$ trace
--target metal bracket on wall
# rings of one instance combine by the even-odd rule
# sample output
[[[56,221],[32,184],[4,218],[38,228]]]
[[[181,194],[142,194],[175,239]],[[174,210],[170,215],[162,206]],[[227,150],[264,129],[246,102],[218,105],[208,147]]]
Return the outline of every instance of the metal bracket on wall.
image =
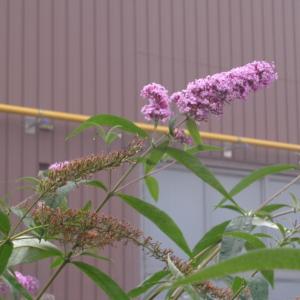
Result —
[[[24,130],[26,134],[31,135],[35,135],[37,130],[38,129],[46,131],[53,131],[54,127],[53,123],[50,119],[46,118],[38,118],[30,116],[25,116],[24,121]]]

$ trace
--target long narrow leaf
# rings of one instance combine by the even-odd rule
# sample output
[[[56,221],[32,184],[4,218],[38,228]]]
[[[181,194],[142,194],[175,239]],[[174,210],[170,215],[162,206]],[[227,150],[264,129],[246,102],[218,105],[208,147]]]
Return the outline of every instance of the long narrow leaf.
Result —
[[[189,118],[188,118],[186,122],[186,125],[191,136],[195,143],[196,144],[202,144],[202,140],[200,135],[198,127],[196,123],[193,119]]]
[[[119,128],[123,130],[131,133],[136,134],[145,139],[148,135],[146,132],[137,126],[132,122],[126,119],[119,116],[111,115],[107,114],[103,114],[101,115],[97,115],[90,118],[84,122],[78,127],[73,130],[67,137],[67,139],[74,137],[85,130],[91,127],[98,126],[107,126],[111,127],[115,126],[119,126]]]
[[[108,295],[109,299],[114,300],[128,300],[130,299],[126,294],[113,279],[103,272],[97,268],[91,265],[87,264],[83,262],[75,261],[71,263],[76,266],[79,269],[86,275],[99,287]]]
[[[10,257],[12,253],[13,249],[13,245],[11,241],[7,241],[2,245],[0,247],[0,275],[5,271]]]
[[[185,239],[183,234],[177,225],[170,216],[163,211],[152,205],[142,200],[132,196],[119,193],[118,196],[130,206],[136,210],[151,221],[163,232],[183,250],[187,255],[192,256],[191,251]]]
[[[10,230],[10,222],[9,218],[7,214],[1,211],[0,212],[0,231],[6,235],[8,235],[8,234]]]
[[[168,147],[167,149],[166,147],[166,152],[178,162],[185,166],[185,167],[191,171],[205,182],[218,191],[226,198],[231,199],[231,197],[222,185],[209,169],[208,169],[201,163],[199,159],[192,155],[182,150],[174,148]]]
[[[229,259],[212,266],[206,268],[198,272],[183,279],[178,280],[173,286],[176,287],[181,285],[194,283],[219,278],[233,274],[256,270],[272,270],[276,269],[285,270],[296,270],[300,271],[300,249],[282,248],[278,249],[262,249],[248,252],[246,254]]]
[[[221,241],[226,228],[230,222],[231,221],[226,221],[222,223],[217,225],[209,230],[195,246],[193,250],[193,254],[195,255],[199,253],[201,251],[205,249],[210,246],[212,246],[220,242]]]
[[[170,272],[166,270],[162,270],[153,274],[149,277],[144,280],[140,285],[128,292],[128,296],[132,298],[135,298],[139,296],[147,291],[154,286],[158,284],[159,284],[160,280],[166,277],[169,273]]]

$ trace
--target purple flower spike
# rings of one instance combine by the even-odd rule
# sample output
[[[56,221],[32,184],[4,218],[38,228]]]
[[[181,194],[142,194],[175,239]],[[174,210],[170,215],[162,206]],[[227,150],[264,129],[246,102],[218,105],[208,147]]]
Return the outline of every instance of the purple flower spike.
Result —
[[[160,121],[165,122],[170,118],[171,114],[169,104],[169,100],[168,91],[161,85],[156,83],[152,83],[145,86],[144,87],[141,92],[141,96],[149,101],[149,104],[145,105],[141,110],[145,118],[150,121],[152,120],[156,122]]]
[[[21,273],[17,271],[15,273],[17,280],[29,293],[34,294],[38,291],[39,287],[39,283],[38,279],[32,276],[28,275],[24,275]]]
[[[250,93],[267,86],[278,78],[274,64],[263,61],[256,61],[233,69],[229,71],[215,74],[202,79],[198,79],[189,83],[186,89],[175,93],[171,97],[171,101],[176,104],[180,112],[185,114],[199,122],[207,120],[209,114],[221,115],[223,112],[223,107],[225,103],[231,103],[234,99],[242,100],[246,99]]]

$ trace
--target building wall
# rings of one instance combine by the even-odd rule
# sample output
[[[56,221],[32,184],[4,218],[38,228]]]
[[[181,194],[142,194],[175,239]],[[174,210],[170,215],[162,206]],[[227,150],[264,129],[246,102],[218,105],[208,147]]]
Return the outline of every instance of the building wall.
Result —
[[[143,85],[153,81],[163,83],[171,92],[185,87],[188,81],[252,61],[263,59],[276,62],[280,78],[277,83],[265,91],[260,91],[244,103],[236,103],[227,107],[223,118],[213,118],[201,127],[202,130],[295,143],[299,142],[299,128],[298,115],[300,108],[298,99],[300,62],[297,56],[300,50],[299,20],[300,2],[295,0],[162,0],[0,0],[0,102],[84,114],[107,113],[120,114],[135,120],[142,120],[139,111],[143,103],[139,98],[139,92]],[[66,143],[63,138],[76,124],[54,121],[54,131],[37,130],[35,135],[24,134],[24,117],[0,114],[0,190],[15,203],[25,196],[25,191],[15,191],[15,178],[36,174],[40,164],[76,157],[80,155],[103,149],[103,145],[94,142],[91,135],[87,134]],[[132,246],[105,249],[105,254],[114,257],[114,264],[102,264],[104,270],[111,273],[122,286],[129,288],[138,281],[137,251]],[[100,295],[89,281],[69,268],[52,289],[59,299],[92,299]],[[297,154],[239,145],[233,149],[232,161],[254,163],[297,162]],[[115,200],[106,210],[112,214],[138,223],[137,217],[127,208]],[[91,198],[95,201],[103,196],[98,192],[81,189],[71,201],[81,204],[84,199]],[[44,279],[51,274],[43,263],[34,267],[34,272]],[[221,160],[222,154],[213,154],[209,157]],[[107,174],[102,174],[102,179],[109,180]]]

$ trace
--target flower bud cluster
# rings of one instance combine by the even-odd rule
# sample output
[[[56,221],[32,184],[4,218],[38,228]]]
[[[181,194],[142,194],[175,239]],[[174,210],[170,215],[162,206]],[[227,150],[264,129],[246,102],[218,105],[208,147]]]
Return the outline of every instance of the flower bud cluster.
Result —
[[[118,167],[124,163],[130,162],[135,155],[142,150],[143,146],[143,141],[138,139],[134,139],[129,145],[126,149],[121,150],[113,151],[109,153],[103,153],[96,155],[92,154],[86,157],[81,158],[69,161],[62,162],[53,164],[49,167],[49,170],[46,178],[44,178],[40,181],[39,188],[39,193],[42,194],[46,192],[54,192],[58,188],[66,185],[68,181],[78,182],[79,181],[87,178],[91,175],[95,173],[103,170],[112,169]]]
[[[177,268],[184,274],[188,274],[192,272],[193,268],[192,264],[183,260],[175,255],[172,249],[162,248],[160,243],[154,240],[150,237],[145,237],[140,230],[126,222],[123,222],[116,218],[83,210],[70,210],[72,209],[62,210],[59,208],[51,208],[40,202],[37,208],[33,211],[32,215],[33,219],[37,225],[46,225],[45,228],[44,238],[56,239],[63,243],[65,246],[69,245],[75,253],[79,253],[87,249],[92,248],[102,249],[107,246],[113,246],[118,242],[131,242],[140,247],[150,256],[160,261],[164,262],[167,266],[169,257]],[[196,286],[201,290],[216,296],[220,299],[230,299],[227,295],[231,295],[231,290],[222,288],[215,287],[212,283],[205,282]]]

